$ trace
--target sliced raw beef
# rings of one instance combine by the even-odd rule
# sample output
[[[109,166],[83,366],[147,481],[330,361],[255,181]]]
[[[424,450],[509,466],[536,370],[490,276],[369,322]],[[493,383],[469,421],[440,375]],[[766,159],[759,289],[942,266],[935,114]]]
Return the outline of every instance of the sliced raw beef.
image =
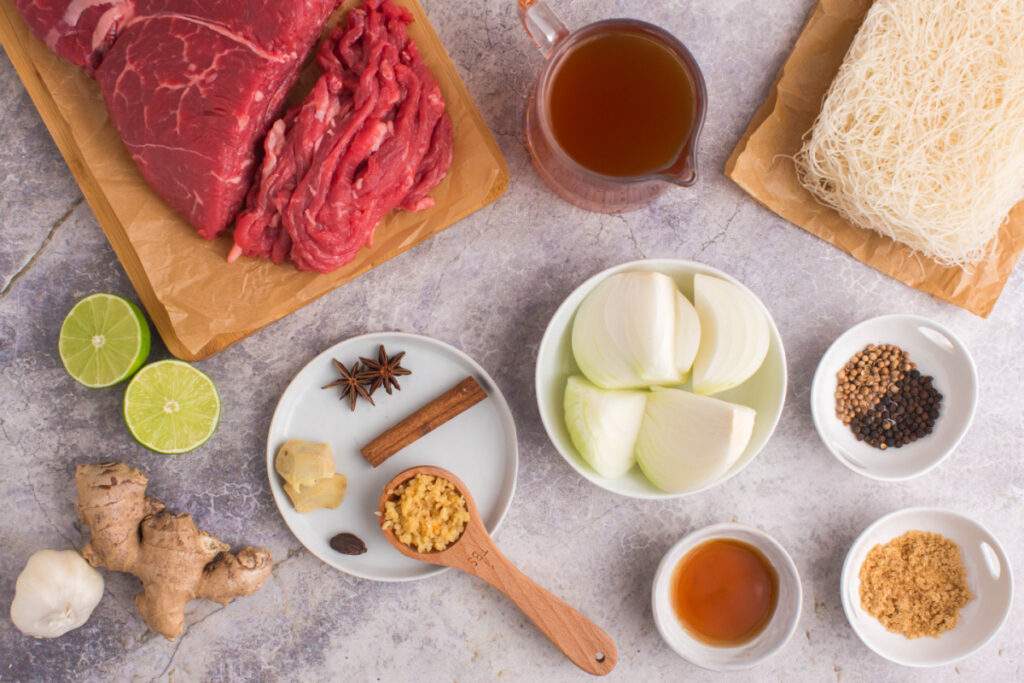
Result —
[[[452,128],[440,90],[406,32],[411,15],[388,0],[368,0],[362,8],[349,11],[347,23],[322,44],[316,59],[324,72],[304,102],[275,122],[265,140],[262,166],[235,227],[235,244],[230,261],[242,254],[280,262],[289,257],[300,270],[329,272],[351,261],[358,250],[370,242],[375,227],[387,212],[398,207],[413,211],[433,205],[427,193],[444,178],[452,160]]]
[[[119,25],[116,41],[108,48],[95,73],[114,123],[141,172],[155,191],[208,239],[222,233],[241,206],[249,188],[258,147],[316,37],[337,0],[134,0],[134,13]]]
[[[101,61],[103,55],[113,42],[121,25],[135,14],[135,2],[131,0],[15,0],[16,6],[34,33],[53,51],[66,60],[92,73]]]

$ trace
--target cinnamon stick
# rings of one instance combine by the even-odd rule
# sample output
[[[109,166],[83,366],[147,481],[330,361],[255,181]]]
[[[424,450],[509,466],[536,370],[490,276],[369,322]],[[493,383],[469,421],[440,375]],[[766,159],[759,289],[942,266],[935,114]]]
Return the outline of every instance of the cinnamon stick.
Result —
[[[486,391],[471,375],[400,422],[387,430],[361,449],[361,454],[375,468],[391,456],[486,398]]]

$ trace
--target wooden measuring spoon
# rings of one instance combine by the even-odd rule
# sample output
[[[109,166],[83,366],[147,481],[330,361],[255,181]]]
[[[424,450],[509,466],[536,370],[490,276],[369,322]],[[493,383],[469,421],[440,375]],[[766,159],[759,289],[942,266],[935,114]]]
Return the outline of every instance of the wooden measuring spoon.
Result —
[[[385,538],[401,553],[411,558],[432,564],[453,567],[480,578],[503,593],[578,667],[591,674],[607,675],[617,664],[617,650],[614,642],[606,633],[569,605],[531,580],[500,552],[482,522],[473,498],[465,484],[449,471],[438,467],[420,466],[404,470],[385,485],[378,503],[383,523],[385,502],[389,500],[398,486],[421,473],[449,480],[465,498],[470,519],[461,536],[445,550],[421,553],[397,539],[391,530],[382,529]]]

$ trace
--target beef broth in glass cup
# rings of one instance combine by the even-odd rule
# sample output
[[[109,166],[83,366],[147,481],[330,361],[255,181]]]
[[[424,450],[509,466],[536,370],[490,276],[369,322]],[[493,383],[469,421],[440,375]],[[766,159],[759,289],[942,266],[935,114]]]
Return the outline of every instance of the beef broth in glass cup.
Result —
[[[620,213],[642,208],[673,185],[687,187],[696,181],[696,148],[704,119],[707,99],[705,83],[697,63],[686,47],[667,31],[646,22],[629,19],[613,19],[596,22],[571,32],[543,0],[519,0],[519,11],[526,30],[547,60],[530,95],[525,114],[526,141],[535,167],[546,184],[563,199],[586,210],[604,213]]]

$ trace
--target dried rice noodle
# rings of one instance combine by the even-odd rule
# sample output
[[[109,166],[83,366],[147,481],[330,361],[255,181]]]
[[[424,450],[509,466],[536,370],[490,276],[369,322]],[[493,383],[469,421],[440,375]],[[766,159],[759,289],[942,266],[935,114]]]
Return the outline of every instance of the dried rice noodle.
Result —
[[[946,265],[968,266],[984,258],[1011,208],[1024,197],[1024,0],[876,0],[855,38],[826,97],[819,116],[795,159],[802,185],[852,223],[884,234]]]

